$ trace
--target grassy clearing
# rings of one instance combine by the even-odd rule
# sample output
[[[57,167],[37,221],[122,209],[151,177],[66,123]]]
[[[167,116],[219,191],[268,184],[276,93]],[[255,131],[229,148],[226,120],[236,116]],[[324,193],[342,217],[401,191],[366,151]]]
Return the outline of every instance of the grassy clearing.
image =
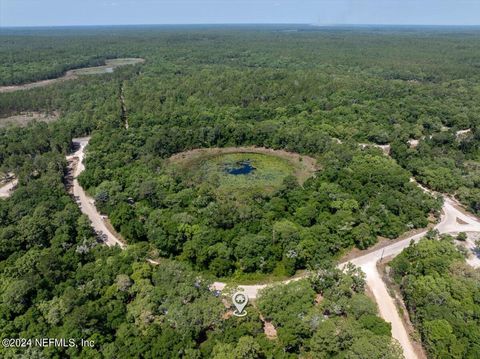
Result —
[[[0,118],[0,128],[5,127],[12,125],[19,126],[25,126],[29,123],[33,121],[45,122],[48,123],[56,120],[59,118],[59,114],[55,112],[50,114],[35,112],[30,112],[26,113],[21,113],[21,114],[4,118]]]
[[[303,156],[296,153],[289,152],[282,150],[275,150],[262,147],[229,147],[225,148],[213,148],[197,149],[176,154],[169,159],[170,163],[180,166],[182,168],[195,168],[203,161],[225,154],[261,154],[280,159],[287,162],[293,170],[293,174],[301,184],[315,173],[319,168],[317,162],[314,158],[307,156]]]
[[[218,190],[227,193],[238,191],[257,191],[261,190],[265,192],[270,193],[281,186],[283,179],[289,175],[293,175],[294,170],[289,162],[281,158],[263,154],[251,153],[233,153],[216,156],[202,161],[195,170],[201,181],[207,181],[218,186]],[[238,162],[248,161],[256,169],[248,174],[233,175],[227,172],[227,168],[236,167]]]
[[[179,170],[187,176],[193,185],[207,184],[216,187],[219,194],[236,194],[237,198],[259,193],[268,194],[273,192],[281,186],[284,178],[290,175],[296,176],[301,184],[317,170],[315,159],[283,151],[276,151],[263,148],[243,147],[241,148],[227,148],[199,149],[178,154],[169,159],[173,170]],[[235,168],[246,161],[256,169],[248,174],[235,175],[228,173],[228,169]]]
[[[109,73],[114,71],[114,69],[121,66],[132,65],[144,62],[144,59],[138,58],[121,58],[115,59],[106,60],[106,64],[102,66],[92,67],[72,70],[68,72],[71,75],[91,75]]]

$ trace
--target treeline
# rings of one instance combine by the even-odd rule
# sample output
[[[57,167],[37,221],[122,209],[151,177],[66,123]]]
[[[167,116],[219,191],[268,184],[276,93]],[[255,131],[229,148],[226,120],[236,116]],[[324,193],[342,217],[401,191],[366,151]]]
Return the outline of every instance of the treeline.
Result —
[[[453,30],[423,29],[419,31],[400,31],[396,29],[329,29],[305,28],[300,31],[289,31],[292,27],[278,27],[260,29],[253,27],[220,27],[216,28],[194,27],[117,27],[113,29],[91,28],[35,29],[3,29],[0,38],[0,62],[1,66],[0,79],[2,85],[30,82],[57,76],[67,69],[87,65],[95,65],[107,58],[124,57],[154,57],[157,63],[163,60],[182,66],[189,66],[193,64],[210,65],[223,65],[247,68],[262,67],[300,69],[315,68],[322,70],[340,66],[344,73],[353,70],[357,73],[362,70],[386,80],[439,82],[455,78],[478,78],[478,29],[465,29],[460,32]]]
[[[133,57],[134,53],[116,35],[94,30],[66,28],[61,30],[44,28],[23,30],[3,29],[0,38],[0,86],[22,84],[60,77],[64,75],[68,70],[79,68],[104,65],[106,59],[122,57]]]
[[[127,56],[143,57],[148,61],[141,66],[116,69],[115,73],[87,78],[31,91],[0,95],[1,117],[31,110],[43,112],[59,111],[82,122],[92,130],[99,123],[120,127],[118,94],[120,83],[124,84],[130,126],[156,125],[213,127],[244,123],[257,127],[269,137],[282,124],[303,143],[295,147],[321,146],[312,139],[303,139],[316,130],[347,143],[360,142],[393,143],[393,156],[422,183],[437,190],[454,194],[470,209],[478,212],[480,207],[478,176],[478,130],[480,107],[478,84],[478,38],[476,30],[444,31],[433,29],[421,31],[381,30],[324,29],[304,28],[297,32],[285,32],[282,26],[262,29],[244,28],[217,29],[119,28],[113,33],[99,29],[66,29],[61,32],[44,29],[35,35],[27,30],[1,32],[0,41],[8,56],[1,57],[5,71],[17,75],[33,69],[40,75],[44,66],[69,64],[74,59]],[[421,140],[417,149],[409,149],[408,140]],[[468,129],[472,131],[456,139],[456,131]],[[12,72],[9,65],[12,60],[19,68]]]
[[[480,291],[478,284],[480,280],[480,272],[466,265],[464,256],[454,245],[451,237],[447,236],[440,240],[436,240],[434,233],[430,239],[423,239],[417,244],[412,244],[391,262],[392,274],[396,282],[400,284],[402,293],[412,321],[419,331],[430,358],[475,358],[480,356],[480,325],[479,321],[480,305],[479,301]]]

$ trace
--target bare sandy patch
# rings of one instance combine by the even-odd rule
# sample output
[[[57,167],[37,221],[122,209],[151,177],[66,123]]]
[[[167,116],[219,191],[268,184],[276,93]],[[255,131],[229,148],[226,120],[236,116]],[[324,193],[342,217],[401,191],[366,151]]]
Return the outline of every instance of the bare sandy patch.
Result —
[[[364,143],[359,143],[359,146],[363,149],[371,147],[377,148],[381,149],[384,153],[386,155],[390,155],[391,149],[391,145],[387,144],[388,145],[383,145]]]
[[[416,139],[410,139],[409,141],[408,139],[408,143],[410,147],[410,148],[414,148],[418,147],[420,140]]]
[[[470,129],[466,129],[464,130],[460,130],[456,132],[456,138],[458,139],[462,139],[466,137],[468,136],[466,135],[468,135],[473,131]]]
[[[10,125],[25,126],[29,123],[33,121],[45,122],[47,123],[55,121],[59,118],[59,113],[55,112],[47,114],[48,113],[32,112],[24,112],[26,113],[21,113],[17,115],[12,116],[3,118],[0,118],[0,128],[10,126]]]
[[[264,333],[268,340],[273,340],[277,339],[277,331],[274,325],[269,321],[267,321],[260,313],[260,319],[263,323],[264,327]]]
[[[12,194],[16,187],[18,183],[18,180],[13,173],[10,173],[6,174],[0,173],[0,198],[3,199],[8,198]]]

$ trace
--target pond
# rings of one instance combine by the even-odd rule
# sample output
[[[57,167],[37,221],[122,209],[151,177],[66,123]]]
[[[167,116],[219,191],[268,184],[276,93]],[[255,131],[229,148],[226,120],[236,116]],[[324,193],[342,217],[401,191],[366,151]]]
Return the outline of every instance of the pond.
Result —
[[[230,165],[226,165],[226,169],[225,170],[228,174],[235,175],[245,175],[250,173],[254,171],[255,167],[251,164],[250,160],[246,160],[244,161],[240,161],[236,162],[233,166],[229,164]]]

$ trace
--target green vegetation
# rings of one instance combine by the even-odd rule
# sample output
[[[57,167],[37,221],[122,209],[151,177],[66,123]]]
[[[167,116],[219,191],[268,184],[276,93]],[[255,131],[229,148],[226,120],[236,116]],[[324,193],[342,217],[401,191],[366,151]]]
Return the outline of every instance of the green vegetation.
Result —
[[[375,304],[364,294],[364,274],[351,267],[345,273],[332,269],[323,269],[319,271],[310,279],[277,286],[264,290],[258,302],[258,308],[263,314],[266,320],[270,320],[277,330],[279,344],[289,351],[300,353],[302,357],[321,358],[351,357],[356,358],[387,358],[391,359],[403,357],[398,345],[392,341],[390,325],[385,322],[377,316]]]
[[[416,149],[409,149],[405,143],[395,142],[392,147],[394,155],[402,166],[410,170],[420,182],[437,191],[454,194],[473,212],[480,214],[480,192],[479,188],[480,164],[480,133],[477,128],[479,121],[474,115],[472,121],[462,121],[447,131],[433,134],[431,139],[424,139]],[[464,137],[457,137],[454,131],[467,127],[473,130]],[[469,104],[473,109],[478,105]]]
[[[339,343],[331,350],[362,355],[369,353],[372,358],[397,358],[391,351],[388,325],[377,317],[375,307],[363,294],[363,279],[359,273],[352,270],[345,275],[334,269],[323,269],[310,283],[306,281],[285,287],[293,296],[284,302],[292,315],[290,323],[287,317],[280,318],[276,305],[278,288],[267,290],[258,306],[279,326],[279,341],[270,341],[264,335],[259,311],[252,307],[248,308],[249,314],[246,318],[224,317],[227,310],[220,299],[209,289],[211,281],[205,275],[201,276],[182,265],[165,260],[157,266],[144,261],[149,255],[146,245],[134,245],[123,251],[117,248],[109,248],[98,243],[85,217],[81,215],[76,205],[66,194],[62,180],[65,163],[62,154],[48,151],[43,154],[37,153],[34,167],[25,161],[20,172],[35,171],[35,177],[23,176],[22,184],[9,200],[0,201],[0,338],[30,338],[43,337],[84,339],[96,342],[93,348],[70,347],[31,348],[0,348],[1,358],[12,359],[26,354],[33,357],[110,358],[166,357],[223,358],[243,358],[252,351],[255,357],[293,358],[304,352],[321,355],[322,320],[328,315],[328,331],[336,324],[350,341]],[[326,304],[318,307],[313,301],[316,292],[323,294]],[[29,127],[25,130],[45,135],[46,126]],[[301,332],[291,330],[301,317],[302,312],[310,316],[301,321]],[[344,304],[333,313],[330,307],[338,301]],[[296,286],[303,288],[295,296]],[[296,298],[305,306],[299,307]]]
[[[110,73],[114,71],[118,67],[128,65],[133,65],[138,64],[143,62],[143,59],[135,58],[121,58],[115,59],[106,60],[104,66],[90,67],[82,68],[71,70],[71,73],[75,75],[94,75],[99,74]]]
[[[226,128],[218,126],[214,129],[203,127],[197,131],[163,126],[142,126],[139,130],[109,131],[95,134],[90,142],[86,170],[80,178],[82,185],[94,195],[97,207],[109,216],[112,223],[129,242],[148,241],[153,244],[161,256],[174,258],[191,263],[195,269],[206,270],[217,276],[241,275],[245,273],[274,273],[279,276],[292,275],[296,270],[330,261],[344,249],[354,246],[365,248],[375,243],[378,235],[394,238],[409,229],[427,226],[427,217],[431,210],[439,208],[439,203],[425,194],[409,181],[410,175],[393,161],[375,150],[362,151],[332,144],[329,150],[320,155],[323,169],[300,186],[293,176],[285,177],[280,188],[271,193],[263,192],[247,198],[241,193],[220,191],[216,182],[202,181],[201,185],[192,186],[190,175],[170,170],[167,158],[172,154],[198,145],[204,141],[203,132],[216,131],[219,140],[206,144],[210,147],[255,144],[262,147],[265,143],[254,142],[255,136],[264,137],[252,127],[251,143],[236,143],[228,137],[231,131]]]
[[[186,177],[190,177],[191,184],[215,186],[222,195],[226,195],[230,193],[234,193],[238,196],[243,196],[252,197],[255,193],[259,195],[263,192],[271,193],[276,189],[280,188],[284,179],[288,176],[292,176],[294,171],[291,164],[287,161],[274,156],[255,153],[231,153],[215,156],[208,156],[195,160],[195,163],[189,163],[185,166],[174,166],[172,170],[183,170]],[[247,163],[255,169],[250,173],[237,175],[228,173],[228,171],[242,166],[243,163]]]
[[[480,313],[480,289],[478,285],[480,278],[479,271],[468,268],[461,253],[454,245],[451,237],[440,240],[430,239],[421,240],[418,244],[413,244],[405,250],[391,262],[394,278],[401,286],[402,293],[413,323],[419,330],[430,358],[476,358],[480,356],[480,322],[478,313]]]
[[[292,37],[284,35],[273,47],[271,38],[279,35],[275,28],[270,31],[231,31],[222,36],[216,31],[174,33],[157,30],[125,32],[117,52],[147,59],[146,63],[122,68],[101,78],[82,78],[25,93],[9,93],[0,95],[0,107],[5,114],[25,109],[58,110],[78,135],[94,131],[81,184],[95,196],[97,207],[110,217],[112,224],[130,243],[145,241],[152,243],[160,255],[188,262],[196,269],[208,271],[218,276],[227,276],[260,273],[282,276],[330,260],[352,246],[365,248],[376,242],[377,236],[393,238],[410,229],[426,226],[429,213],[439,209],[439,204],[409,183],[409,173],[374,149],[359,150],[355,140],[384,142],[399,137],[415,125],[402,120],[392,124],[374,104],[372,94],[364,89],[402,86],[410,88],[414,85],[378,77],[368,65],[349,79],[341,67],[327,66],[309,54],[312,41],[325,49],[333,49],[333,34],[304,31]],[[221,194],[216,186],[209,182],[192,187],[186,174],[169,171],[167,157],[194,148],[253,146],[297,152],[319,158],[322,175],[308,180],[301,186],[288,176],[280,188],[239,201],[235,193]],[[123,129],[120,94],[123,87],[128,117],[129,131]],[[361,32],[352,35],[351,41],[375,42],[376,35]],[[386,109],[398,96],[397,92],[383,90]],[[286,53],[285,63],[277,60],[285,48],[294,48],[299,53]],[[196,44],[190,36],[207,38],[208,46]],[[325,60],[336,61],[344,55],[336,51]],[[141,36],[150,44],[137,47],[136,37]],[[95,33],[100,47],[109,37]],[[242,55],[242,46],[247,46],[253,54],[246,57]],[[380,35],[395,42],[401,34]],[[212,63],[206,64],[205,51],[211,51]],[[16,150],[9,141],[6,153]],[[337,144],[332,136],[340,138],[345,144]],[[181,55],[188,42],[188,56]],[[360,61],[359,55],[353,51],[352,57]],[[219,44],[225,45],[219,54]]]
[[[50,114],[42,113],[30,112],[32,113],[25,113],[5,118],[0,118],[0,127],[15,126],[25,126],[29,123],[34,121],[43,122],[51,122],[57,120],[57,114],[55,113]]]
[[[12,85],[59,77],[69,70],[100,65],[113,58],[144,58],[146,62],[117,68],[113,73],[78,78],[36,89],[0,94],[0,118],[31,112],[60,114],[56,122],[0,128],[0,173],[16,173],[20,185],[10,198],[0,201],[0,337],[71,337],[95,340],[95,348],[0,349],[1,358],[31,357],[116,358],[153,358],[340,357],[397,358],[397,347],[391,343],[388,325],[377,317],[373,304],[365,297],[359,275],[352,273],[343,275],[330,268],[319,272],[313,279],[266,290],[245,319],[229,318],[220,298],[208,289],[213,276],[234,276],[289,275],[302,268],[323,268],[350,247],[368,248],[380,236],[394,238],[409,229],[427,226],[429,214],[437,214],[441,204],[408,181],[412,175],[434,189],[455,193],[472,210],[479,211],[479,74],[480,37],[477,29],[368,29],[299,27],[297,32],[286,32],[284,26],[200,28],[35,29],[4,29],[0,35],[0,85]],[[399,257],[406,274],[402,289],[408,296],[407,305],[432,357],[478,357],[478,278],[453,260],[459,258],[453,247],[442,242],[438,255],[429,251],[413,265]],[[170,156],[197,148],[222,148],[256,146],[308,155],[318,160],[320,172],[304,181],[288,175],[271,191],[239,199],[235,193],[221,193],[213,181],[192,184],[188,173],[172,171]],[[126,251],[100,246],[86,219],[66,192],[67,172],[65,156],[71,149],[71,137],[92,135],[81,182],[95,197],[97,206],[130,243]],[[260,314],[277,328],[278,340],[269,340],[264,336]],[[375,148],[359,149],[358,143],[392,144],[392,159]],[[424,277],[421,268],[432,268],[424,292],[409,285]],[[155,255],[165,257],[157,267],[144,261]],[[408,146],[409,139],[421,140],[416,149]],[[457,130],[472,130],[457,137]]]

